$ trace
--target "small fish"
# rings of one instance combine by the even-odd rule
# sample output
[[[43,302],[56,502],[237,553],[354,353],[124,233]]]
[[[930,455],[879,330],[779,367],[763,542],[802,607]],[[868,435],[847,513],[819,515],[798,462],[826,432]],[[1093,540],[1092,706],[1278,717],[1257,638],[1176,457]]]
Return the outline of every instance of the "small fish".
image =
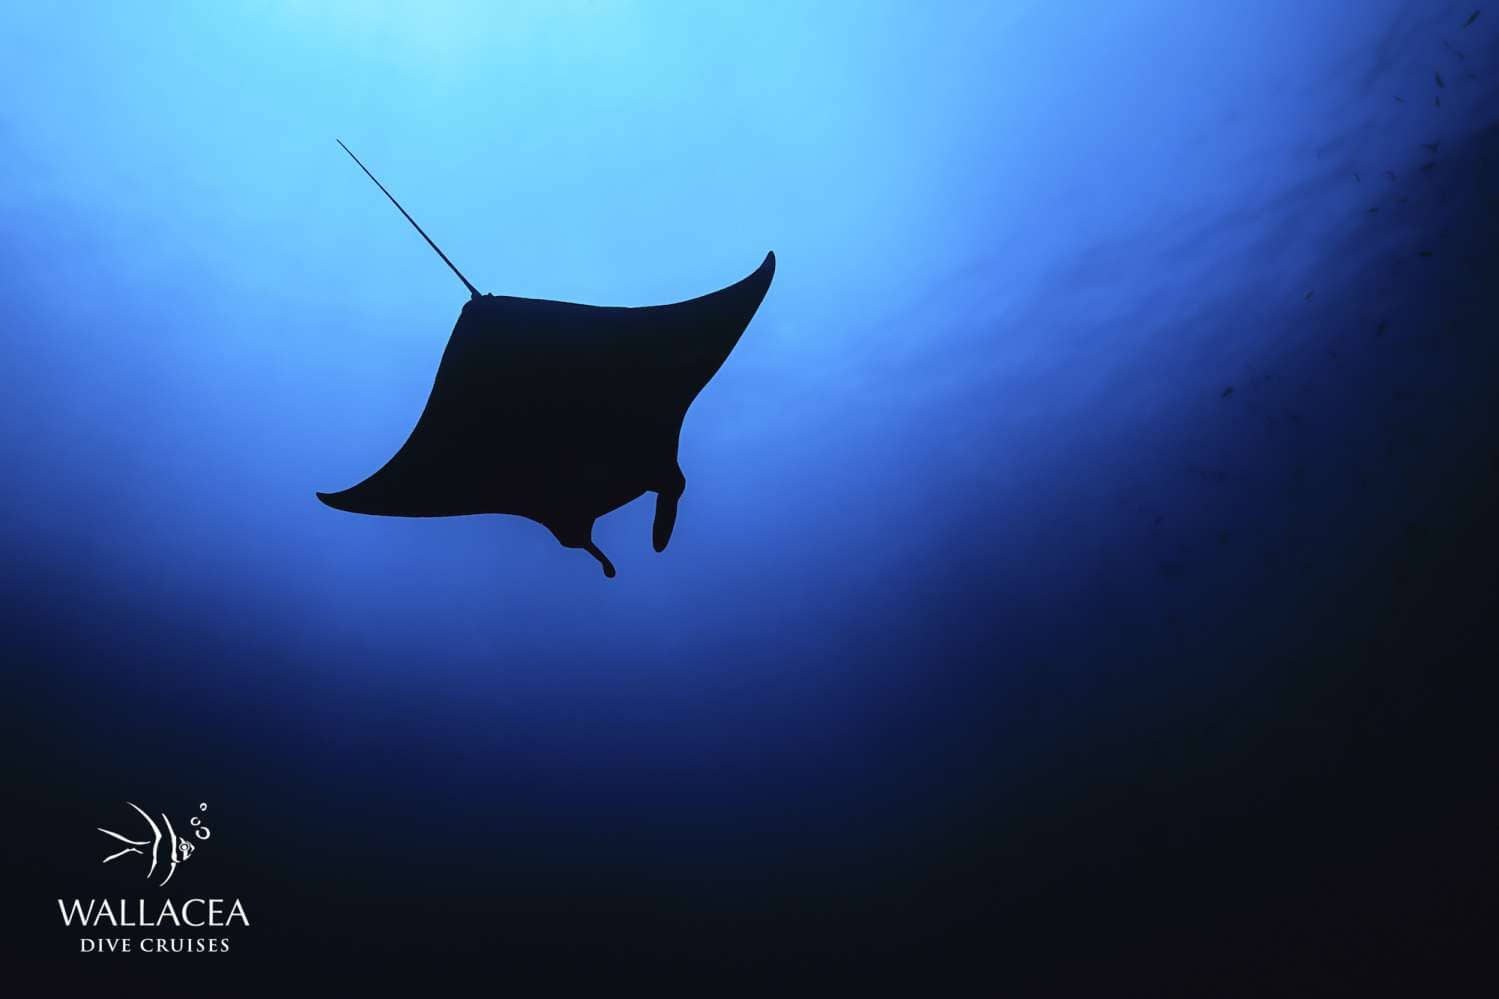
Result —
[[[1430,163],[1424,164],[1421,168],[1422,172],[1426,173],[1430,173],[1436,165],[1435,161]]]
[[[1229,538],[1229,532],[1226,530],[1220,530],[1217,535],[1217,541],[1220,546],[1224,546],[1228,544]]]
[[[1441,99],[1439,95],[1434,97],[1434,107],[1441,107]]]
[[[1366,214],[1377,214],[1380,210],[1379,206],[1374,206],[1367,209]]]
[[[1395,96],[1393,101],[1400,103],[1405,103],[1405,99],[1399,96]]]
[[[1475,10],[1467,19],[1463,26],[1464,29],[1471,26],[1481,15],[1481,9],[1479,10]]]
[[[1444,39],[1443,38],[1442,44],[1460,60],[1466,59],[1462,50],[1457,49]]]
[[[169,868],[166,875],[160,884],[165,885],[172,877],[180,864],[191,858],[196,849],[195,844],[184,836],[179,837],[166,813],[160,813],[168,835],[163,837],[161,827],[157,825],[153,818],[132,802],[125,803],[144,819],[151,834],[151,839],[134,840],[114,831],[98,827],[98,831],[121,843],[126,844],[124,848],[104,858],[102,863],[108,863],[127,854],[135,854],[144,857],[149,846],[150,864],[145,875],[149,880],[158,868],[159,854],[165,840],[167,861]],[[190,823],[198,839],[205,840],[209,838],[209,829],[201,824],[201,818],[194,816]],[[206,803],[199,805],[200,809],[207,809]]]
[[[1305,293],[1304,300],[1309,301],[1311,300],[1314,294],[1314,290],[1309,290]]]
[[[1417,256],[1424,258],[1429,258],[1433,256],[1432,251],[1428,250],[1424,250],[1422,251],[1418,251]]]
[[[1383,337],[1387,331],[1388,325],[1387,321],[1381,320],[1376,327],[1375,335],[1378,337]]]
[[[1440,88],[1445,88],[1445,83],[1439,71],[1434,73],[1436,85]]]
[[[1362,183],[1361,178],[1359,172],[1354,172],[1353,176],[1355,177],[1356,182]]]
[[[1398,181],[1398,176],[1392,171],[1386,170],[1385,173],[1391,180],[1393,182]]]
[[[1225,399],[1229,397],[1233,394],[1234,388],[1231,384],[1223,390],[1220,397]]]
[[[1427,144],[1422,144],[1422,148],[1427,149],[1434,157],[1440,146],[1440,141]]]
[[[1401,196],[1397,198],[1397,203],[1402,204],[1408,203],[1409,198],[1405,196]]]

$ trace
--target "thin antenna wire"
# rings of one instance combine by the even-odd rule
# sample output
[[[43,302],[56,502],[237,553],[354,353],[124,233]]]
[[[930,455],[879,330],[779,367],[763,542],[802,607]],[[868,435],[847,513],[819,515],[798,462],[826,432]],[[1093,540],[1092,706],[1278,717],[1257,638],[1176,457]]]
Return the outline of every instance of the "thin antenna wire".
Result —
[[[480,297],[480,293],[475,288],[398,202],[341,140],[335,139],[344,150],[395,206],[468,289],[474,298]]]

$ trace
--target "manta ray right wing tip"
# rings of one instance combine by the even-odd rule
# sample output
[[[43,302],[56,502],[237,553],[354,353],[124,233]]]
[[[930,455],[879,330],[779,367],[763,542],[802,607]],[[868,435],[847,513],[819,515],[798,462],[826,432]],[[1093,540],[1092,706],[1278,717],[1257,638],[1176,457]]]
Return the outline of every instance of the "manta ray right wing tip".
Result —
[[[317,499],[330,508],[348,512],[360,512],[350,504],[347,496],[348,490],[336,492],[325,492],[319,491],[315,493]]]

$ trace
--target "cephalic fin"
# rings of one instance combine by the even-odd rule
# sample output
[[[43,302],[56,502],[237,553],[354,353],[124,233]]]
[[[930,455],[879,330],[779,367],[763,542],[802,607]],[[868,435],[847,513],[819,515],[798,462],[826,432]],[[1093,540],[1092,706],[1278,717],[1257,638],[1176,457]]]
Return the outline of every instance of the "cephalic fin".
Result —
[[[653,526],[653,546],[656,552],[662,552],[667,547],[673,531],[677,513],[679,500],[685,489],[686,480],[679,466],[674,465],[670,480],[658,491]]]
[[[596,545],[590,537],[581,547],[596,558],[601,564],[604,574],[608,578],[613,578],[616,574],[615,567],[607,557]]]

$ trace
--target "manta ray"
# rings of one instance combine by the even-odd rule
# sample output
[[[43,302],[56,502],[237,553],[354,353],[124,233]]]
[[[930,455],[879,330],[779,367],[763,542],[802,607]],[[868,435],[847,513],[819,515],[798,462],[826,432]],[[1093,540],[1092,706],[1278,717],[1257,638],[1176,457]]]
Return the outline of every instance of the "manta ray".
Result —
[[[547,527],[563,546],[588,551],[612,579],[616,568],[591,538],[595,519],[651,491],[657,494],[652,545],[660,553],[670,541],[686,479],[678,463],[678,441],[688,408],[733,350],[767,293],[776,266],[771,252],[754,272],[725,288],[691,300],[650,307],[608,307],[480,293],[342,141],[338,142],[471,292],[447,342],[427,404],[405,443],[379,470],[347,490],[316,494],[323,503],[338,510],[379,516],[428,517],[503,514],[525,517]]]

